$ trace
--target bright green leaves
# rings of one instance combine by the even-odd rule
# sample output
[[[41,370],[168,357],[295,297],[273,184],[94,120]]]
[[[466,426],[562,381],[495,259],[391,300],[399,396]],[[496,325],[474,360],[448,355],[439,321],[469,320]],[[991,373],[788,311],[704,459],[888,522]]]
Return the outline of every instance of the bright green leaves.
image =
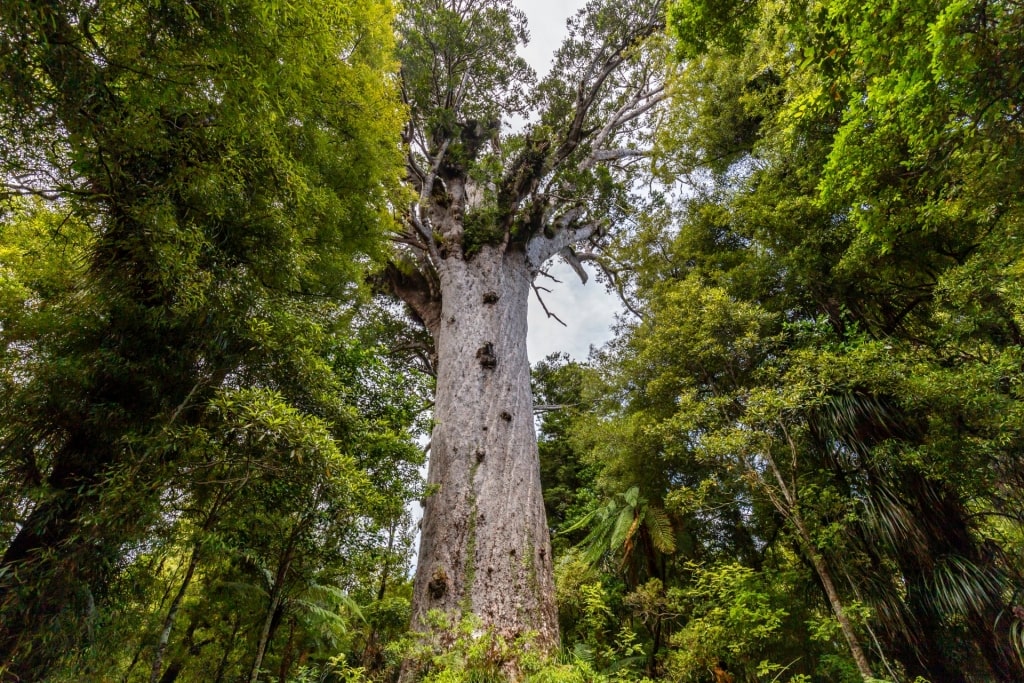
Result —
[[[681,58],[690,58],[701,54],[713,47],[719,47],[731,51],[738,50],[746,33],[758,18],[759,7],[757,2],[750,0],[731,0],[727,2],[704,2],[700,0],[675,2],[670,5],[668,13],[668,23],[676,40],[677,55]]]
[[[715,475],[742,472],[756,497],[766,496],[784,516],[800,553],[821,552],[828,566],[843,566],[860,594],[840,585],[846,604],[869,604],[872,622],[889,630],[878,646],[891,653],[913,642],[914,657],[899,657],[909,674],[943,678],[962,661],[984,658],[992,671],[1017,671],[1008,638],[1013,628],[961,627],[963,620],[991,623],[983,614],[1006,612],[1004,576],[1020,572],[1016,562],[990,561],[982,546],[994,533],[1008,549],[1019,546],[1020,529],[1008,533],[1001,523],[976,523],[977,510],[1006,510],[1007,453],[1002,445],[1017,441],[1020,313],[1012,298],[1020,272],[1020,116],[1020,49],[1004,38],[1019,32],[1019,17],[1001,4],[911,2],[894,3],[759,3],[755,21],[720,30],[721,16],[681,3],[670,18],[685,46],[672,125],[663,135],[660,168],[668,179],[682,171],[696,190],[677,206],[678,227],[667,235],[641,235],[665,259],[643,262],[639,245],[629,247],[645,316],[618,349],[633,422],[653,404],[671,416],[658,419],[665,449],[700,454],[685,470],[695,472],[700,461],[714,463],[713,476],[665,497],[670,510],[709,509]],[[765,321],[751,332],[753,355],[705,339],[743,340],[744,331],[693,323],[723,318],[708,302],[712,293]],[[902,579],[896,583],[878,579],[869,568],[880,561]],[[957,648],[936,648],[917,639],[915,631],[929,631],[928,641],[957,642]],[[759,73],[774,76],[767,90],[757,89]]]
[[[524,111],[526,90],[534,79],[533,71],[515,51],[528,40],[525,15],[510,3],[503,1],[463,4],[431,0],[407,3],[399,15],[398,25],[402,36],[398,48],[405,97],[414,120],[424,127],[433,144],[452,136],[458,126],[470,121],[485,123]]]
[[[364,425],[356,402],[342,399],[329,339],[347,334],[340,321],[356,301],[364,273],[382,253],[399,184],[401,155],[397,140],[403,117],[395,85],[390,4],[381,0],[260,2],[241,0],[88,3],[56,1],[4,3],[0,11],[0,172],[4,210],[0,229],[0,335],[3,387],[0,445],[5,527],[4,596],[0,632],[0,666],[17,659],[21,678],[43,678],[56,650],[75,656],[85,612],[72,608],[52,619],[33,602],[59,582],[80,606],[106,594],[130,550],[183,513],[169,508],[173,501],[195,504],[185,516],[198,525],[199,509],[238,490],[214,486],[206,475],[218,467],[233,485],[247,479],[232,457],[308,475],[303,481],[261,481],[259,493],[285,513],[302,509],[301,484],[316,485],[365,512],[368,525],[395,521],[413,479],[405,410],[379,416],[375,430]],[[367,468],[378,456],[381,460],[380,495]],[[32,641],[53,626],[67,641]],[[352,516],[352,508],[340,507],[335,517]]]
[[[92,184],[93,192],[121,205],[127,219],[149,227],[151,237],[132,236],[134,252],[158,257],[147,277],[158,290],[169,293],[186,282],[189,263],[204,269],[222,252],[256,265],[270,258],[276,267],[258,274],[267,282],[293,289],[336,287],[354,272],[338,258],[324,259],[322,251],[375,250],[367,225],[384,226],[385,192],[396,183],[397,152],[391,142],[400,123],[399,112],[385,77],[391,40],[387,4],[367,2],[342,10],[335,4],[224,3],[205,4],[202,12],[175,3],[148,10],[109,4],[71,19],[62,40],[88,45],[98,64],[17,41],[11,58],[45,65],[43,71],[11,72],[11,78],[28,77],[67,127],[66,137],[54,128],[56,120],[42,117],[24,121],[25,134],[52,136],[68,144],[66,157],[48,157],[55,171],[69,171],[59,188],[76,183],[75,175]],[[36,26],[15,22],[10,40],[26,40]],[[84,110],[77,96],[88,96],[88,87],[95,87],[93,110]],[[94,86],[63,82],[79,70]],[[34,161],[30,153],[5,159],[18,167]],[[64,20],[57,5],[50,18],[59,28]],[[36,102],[21,111],[43,113]],[[12,112],[3,119],[12,125],[20,119]],[[209,223],[218,224],[215,237]]]
[[[728,659],[734,671],[735,663],[744,662],[744,669],[770,666],[771,645],[778,638],[787,614],[784,594],[779,590],[786,585],[778,581],[783,576],[767,577],[739,564],[722,564],[710,566],[688,563],[685,571],[692,575],[692,581],[686,589],[670,589],[667,594],[670,610],[686,617],[686,625],[672,636],[673,649],[665,665],[674,681],[701,681],[705,672],[720,665],[721,660]],[[783,669],[780,663],[775,663],[774,670]],[[775,586],[768,582],[775,578]],[[768,671],[757,671],[762,675]]]
[[[831,50],[828,44],[815,46],[816,55],[842,50],[850,54],[846,73],[835,77],[831,86],[834,97],[844,99],[847,107],[822,184],[822,198],[861,207],[853,216],[863,230],[888,245],[898,243],[906,233],[919,229],[962,240],[973,240],[1002,218],[1007,208],[997,209],[1014,190],[1021,129],[1014,113],[1021,88],[1012,63],[1020,58],[1019,49],[1004,40],[1019,31],[1019,19],[1000,6],[987,11],[977,3],[940,4],[920,2],[899,4],[883,11],[863,5],[833,7],[838,27]]]
[[[35,321],[53,312],[53,308],[69,304],[69,299],[81,285],[80,278],[84,268],[91,240],[87,227],[68,213],[55,210],[38,201],[12,202],[11,210],[0,225],[0,343],[7,348],[13,341],[34,339],[45,333],[35,326]]]

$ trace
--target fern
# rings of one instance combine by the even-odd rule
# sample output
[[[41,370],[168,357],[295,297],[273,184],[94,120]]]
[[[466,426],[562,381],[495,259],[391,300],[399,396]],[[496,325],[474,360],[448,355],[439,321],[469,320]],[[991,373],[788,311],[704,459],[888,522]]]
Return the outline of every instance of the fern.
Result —
[[[668,515],[660,508],[648,504],[645,512],[644,521],[654,547],[660,552],[671,555],[676,550],[675,537]]]

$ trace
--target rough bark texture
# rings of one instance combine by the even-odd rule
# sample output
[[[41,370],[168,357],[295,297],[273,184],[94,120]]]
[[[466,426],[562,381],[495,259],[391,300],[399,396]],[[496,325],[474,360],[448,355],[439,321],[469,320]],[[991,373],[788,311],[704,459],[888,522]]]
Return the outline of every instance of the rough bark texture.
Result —
[[[438,357],[437,389],[428,482],[436,491],[426,499],[414,597],[414,628],[423,629],[426,612],[436,608],[455,618],[472,613],[481,620],[483,629],[511,639],[531,632],[542,649],[556,646],[558,637],[549,536],[543,504],[526,345],[528,295],[533,277],[522,250],[506,250],[501,246],[485,246],[470,259],[446,258],[439,272],[442,294],[440,323],[434,334]]]

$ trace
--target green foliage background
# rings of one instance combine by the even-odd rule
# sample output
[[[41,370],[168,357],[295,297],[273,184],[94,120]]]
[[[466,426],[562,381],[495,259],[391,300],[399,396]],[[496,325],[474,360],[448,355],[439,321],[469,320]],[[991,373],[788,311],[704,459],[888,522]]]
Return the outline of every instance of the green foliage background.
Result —
[[[524,63],[499,59],[525,37],[525,17],[506,3],[486,3],[478,25],[461,25],[457,13],[422,2],[403,11],[396,48],[391,5],[373,0],[168,0],[160,3],[11,0],[0,5],[0,534],[0,680],[392,681],[401,671],[428,681],[1007,681],[1024,680],[1023,264],[1024,101],[1021,6],[1009,2],[675,1],[666,8],[667,38],[652,42],[670,89],[647,166],[629,171],[653,188],[641,207],[609,185],[609,214],[631,219],[604,238],[603,266],[632,308],[613,341],[584,364],[559,355],[537,363],[534,376],[545,499],[552,532],[563,651],[554,659],[440,616],[426,637],[409,636],[410,502],[421,496],[419,435],[428,429],[429,357],[414,358],[418,335],[391,305],[373,297],[363,283],[388,255],[394,208],[408,199],[400,189],[403,117],[433,117],[431,51],[444,40],[463,50],[492,46],[494,58],[472,82],[472,114],[482,121],[522,111],[532,75]],[[585,17],[539,92],[554,98],[574,91],[572,65],[590,48]],[[559,178],[560,187],[604,181],[583,171]],[[484,245],[495,216],[483,209],[475,219]],[[570,112],[553,108],[545,125],[557,126]],[[408,110],[399,105],[399,58]],[[481,174],[496,158],[472,159]]]

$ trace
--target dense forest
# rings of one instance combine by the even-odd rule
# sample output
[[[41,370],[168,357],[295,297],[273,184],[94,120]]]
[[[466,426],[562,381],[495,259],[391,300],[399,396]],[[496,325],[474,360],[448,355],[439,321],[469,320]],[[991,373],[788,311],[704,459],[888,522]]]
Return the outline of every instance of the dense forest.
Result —
[[[380,682],[1009,683],[1024,681],[1024,6],[1019,0],[593,0],[573,17],[544,77],[515,55],[529,38],[524,12],[502,0],[2,0],[0,29],[0,682]],[[563,355],[526,359],[526,304],[552,287],[551,261],[561,260],[623,302],[613,340],[582,361]]]

